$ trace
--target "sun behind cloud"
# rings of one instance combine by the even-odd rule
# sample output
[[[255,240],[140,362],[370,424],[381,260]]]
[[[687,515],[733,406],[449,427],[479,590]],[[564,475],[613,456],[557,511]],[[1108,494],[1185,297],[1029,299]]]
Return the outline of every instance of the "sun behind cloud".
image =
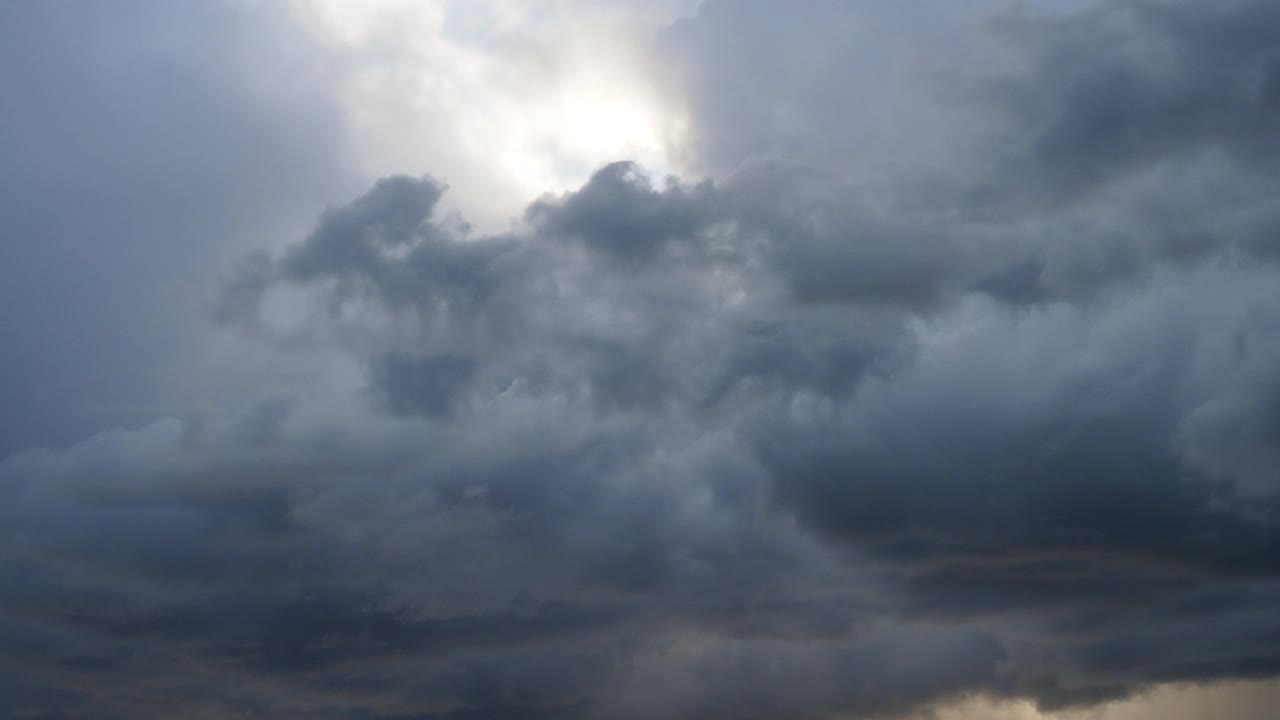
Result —
[[[356,154],[372,176],[430,168],[456,188],[449,197],[468,218],[501,223],[538,195],[578,188],[597,167],[618,160],[633,160],[658,175],[676,172],[688,123],[683,105],[658,70],[648,46],[653,20],[633,13],[568,11],[563,3],[441,2],[418,3],[389,0],[360,4],[324,1],[297,4],[305,25],[346,60],[340,98],[361,145]]]

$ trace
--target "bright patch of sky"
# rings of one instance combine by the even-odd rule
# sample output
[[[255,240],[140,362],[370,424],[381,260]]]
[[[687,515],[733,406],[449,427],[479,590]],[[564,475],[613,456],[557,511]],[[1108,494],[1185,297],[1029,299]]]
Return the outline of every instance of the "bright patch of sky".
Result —
[[[500,229],[534,197],[578,187],[596,167],[615,160],[632,159],[659,175],[680,171],[676,160],[687,126],[685,111],[650,59],[646,44],[654,29],[694,9],[689,0],[654,3],[638,10],[611,3],[515,2],[501,0],[418,2],[383,0],[357,4],[333,0],[318,0],[294,6],[307,28],[335,51],[340,81],[340,98],[353,131],[356,162],[370,178],[395,172],[420,173],[425,167],[452,186],[445,203],[481,229]]]

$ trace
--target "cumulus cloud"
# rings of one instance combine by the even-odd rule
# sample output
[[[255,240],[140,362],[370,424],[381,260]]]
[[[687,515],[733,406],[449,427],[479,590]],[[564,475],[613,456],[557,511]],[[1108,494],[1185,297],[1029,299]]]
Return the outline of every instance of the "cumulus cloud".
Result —
[[[481,233],[441,206],[449,187],[434,176],[387,176],[347,203],[331,206],[299,240],[249,255],[210,312],[213,328],[254,348],[239,372],[260,375],[241,407],[106,431],[67,449],[18,452],[0,463],[1,691],[18,710],[39,716],[164,717],[183,711],[321,718],[779,718],[912,717],[961,699],[1028,701],[1046,713],[1127,698],[1161,683],[1273,678],[1280,670],[1280,497],[1276,474],[1280,286],[1272,250],[1275,172],[1267,166],[1272,60],[1259,33],[1271,9],[1245,3],[1137,2],[1085,10],[923,20],[911,12],[820,1],[798,15],[712,0],[664,33],[660,47],[708,62],[686,77],[710,179],[655,178],[632,161],[603,165],[578,188],[533,200],[507,232]],[[946,152],[878,174],[847,165],[854,149],[839,129],[880,87],[869,73],[848,90],[838,81],[852,53],[905,53],[888,38],[881,50],[851,46],[869,28],[894,28],[909,40],[949,39],[937,53],[960,64],[999,55],[998,66],[956,70],[965,91],[885,89],[908,122],[853,128],[862,142],[986,116],[973,130],[929,138]],[[744,117],[735,112],[754,92],[728,82],[783,57],[816,86],[794,88],[763,74],[759,92],[776,91],[778,115]],[[746,29],[776,52],[738,43]]]

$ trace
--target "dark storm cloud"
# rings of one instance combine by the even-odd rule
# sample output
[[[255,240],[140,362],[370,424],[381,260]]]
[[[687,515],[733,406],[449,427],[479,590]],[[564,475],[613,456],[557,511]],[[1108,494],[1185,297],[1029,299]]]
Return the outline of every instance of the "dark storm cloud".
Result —
[[[452,355],[437,355],[414,357],[391,353],[374,363],[372,383],[394,413],[439,416],[450,414],[456,399],[464,390],[474,371],[476,361],[471,357]]]
[[[582,189],[559,202],[538,202],[528,210],[528,217],[547,234],[577,239],[593,249],[621,260],[636,262],[647,260],[673,242],[695,240],[715,218],[716,209],[710,186],[703,184],[687,192],[677,184],[671,184],[662,192],[653,189],[650,180],[631,162],[615,162],[597,171]]]
[[[466,243],[453,241],[467,234],[468,228],[430,221],[445,187],[429,177],[415,178],[400,176],[381,179],[373,188],[349,205],[327,211],[311,234],[276,262],[260,254],[248,257],[215,310],[214,318],[229,323],[257,318],[263,294],[276,276],[299,284],[326,283],[331,288],[329,311],[339,314],[346,303],[368,297],[398,309],[402,304],[457,313],[485,299],[494,290],[493,265],[515,247],[508,238],[488,238]]]
[[[963,28],[860,5],[814,3],[812,15],[766,13],[764,4],[709,3],[663,42],[709,63],[690,80],[705,163],[735,168],[703,183],[651,179],[631,162],[605,165],[578,190],[537,199],[508,234],[480,235],[439,208],[446,186],[430,177],[389,176],[347,204],[332,206],[297,244],[250,257],[226,286],[214,319],[264,350],[262,392],[243,411],[105,432],[65,450],[27,450],[0,464],[0,630],[6,691],[20,710],[159,718],[195,706],[208,713],[336,718],[818,718],[901,715],[963,696],[1019,697],[1057,708],[1128,696],[1158,682],[1274,677],[1280,669],[1280,496],[1276,478],[1280,283],[1271,256],[1276,172],[1267,165],[1271,59],[1257,30],[1272,14],[1263,3],[1131,3],[1068,17],[1023,16],[990,30],[1020,49],[998,79],[946,97],[958,117],[990,112],[1006,141],[953,147],[946,178],[896,170],[879,180],[845,163],[852,149],[836,128],[862,104],[835,79],[857,53],[846,44],[891,26],[924,41]],[[735,113],[756,91],[717,80],[783,61],[803,63],[814,87],[775,86],[777,115]],[[911,142],[918,117],[859,131]],[[328,374],[304,374],[318,356]]]
[[[1021,214],[1039,232],[1062,234],[1007,274],[993,278],[992,290],[1036,297],[1089,295],[1109,285],[1139,278],[1158,264],[1191,264],[1225,252],[1246,262],[1271,261],[1276,250],[1275,176],[1269,161],[1278,147],[1272,131],[1280,112],[1274,95],[1277,61],[1267,28],[1276,24],[1276,9],[1265,2],[1226,2],[1211,7],[1158,1],[1105,4],[1087,12],[1051,20],[1010,19],[1001,31],[1030,56],[1026,70],[989,88],[985,95],[1010,113],[1010,125],[986,148],[993,159],[992,180],[974,184],[973,203],[979,213]]]
[[[1265,170],[1279,148],[1273,129],[1280,116],[1280,70],[1270,29],[1280,20],[1280,9],[1264,3],[1233,1],[1202,8],[1182,3],[1145,2],[1117,4],[1045,24],[1010,28],[1033,47],[1036,82],[1019,85],[1011,98],[1033,132],[1025,139],[1037,165],[1049,174],[1058,192],[1078,192],[1147,166],[1179,161],[1211,149],[1228,152],[1245,167]]]

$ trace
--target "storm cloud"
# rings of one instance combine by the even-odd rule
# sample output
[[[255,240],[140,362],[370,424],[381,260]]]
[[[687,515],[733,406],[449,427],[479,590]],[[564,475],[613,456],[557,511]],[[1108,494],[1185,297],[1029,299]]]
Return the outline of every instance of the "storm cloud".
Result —
[[[1082,710],[1169,684],[1272,679],[1280,674],[1280,173],[1275,167],[1280,55],[1271,46],[1280,17],[1267,2],[1144,1],[948,11],[939,4],[707,2],[656,31],[651,49],[692,114],[686,172],[663,176],[624,158],[597,167],[579,187],[530,200],[502,231],[479,231],[448,206],[449,178],[397,173],[327,207],[306,230],[279,242],[245,243],[192,325],[235,351],[187,370],[225,400],[11,454],[0,463],[0,696],[14,717],[511,718],[909,718],[967,699],[1030,701],[1042,712]],[[239,194],[208,196],[252,215],[273,196],[270,187]],[[6,213],[0,220],[21,248],[38,240],[26,215]],[[201,255],[170,271],[194,275]],[[30,335],[43,315],[13,326]]]

